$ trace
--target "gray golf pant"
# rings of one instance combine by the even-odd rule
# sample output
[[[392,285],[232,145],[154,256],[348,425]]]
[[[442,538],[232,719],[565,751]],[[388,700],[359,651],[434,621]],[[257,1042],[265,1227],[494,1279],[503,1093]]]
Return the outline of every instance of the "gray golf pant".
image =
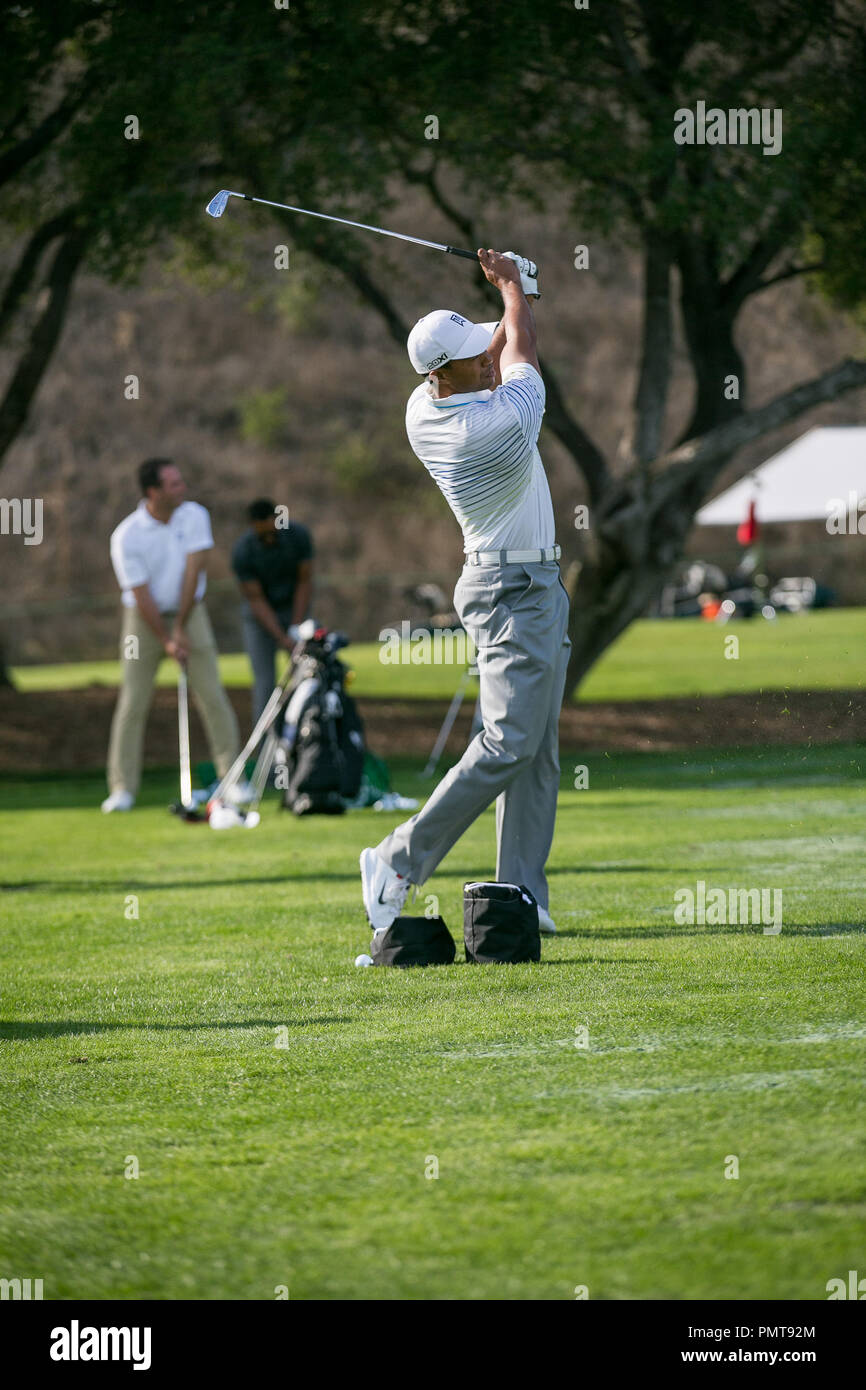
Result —
[[[567,632],[569,603],[555,562],[521,565],[465,566],[454,592],[455,609],[477,646],[482,727],[460,760],[444,777],[420,812],[398,827],[377,846],[377,853],[397,872],[421,886],[472,822],[496,799],[497,881],[521,883],[528,887],[545,910],[549,903],[545,866],[553,836],[559,783],[558,726],[570,646]]]
[[[249,657],[253,675],[252,700],[252,725],[257,723],[276,685],[275,663],[277,644],[275,638],[263,628],[245,603],[242,609],[242,623],[244,644]],[[291,610],[276,610],[279,621],[286,628],[291,621]]]

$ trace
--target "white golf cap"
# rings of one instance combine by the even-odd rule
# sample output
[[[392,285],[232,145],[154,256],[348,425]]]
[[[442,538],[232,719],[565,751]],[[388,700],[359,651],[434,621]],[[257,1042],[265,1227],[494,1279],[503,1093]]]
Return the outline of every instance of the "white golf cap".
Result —
[[[489,347],[497,323],[476,324],[458,313],[444,309],[434,311],[421,318],[412,329],[407,342],[409,356],[416,373],[425,374],[451,360],[475,357]]]

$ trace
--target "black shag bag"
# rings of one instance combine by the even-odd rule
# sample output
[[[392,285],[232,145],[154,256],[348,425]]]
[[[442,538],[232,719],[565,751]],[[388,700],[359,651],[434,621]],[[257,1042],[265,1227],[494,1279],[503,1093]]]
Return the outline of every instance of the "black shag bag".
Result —
[[[305,642],[298,656],[287,702],[277,760],[285,769],[283,805],[299,816],[310,814],[343,814],[347,802],[355,800],[359,794],[364,764],[364,736],[363,725],[355,702],[345,689],[346,669],[335,653],[347,643],[343,635],[320,628]]]
[[[455,943],[442,918],[438,916],[434,918],[398,916],[387,930],[374,936],[370,952],[374,965],[405,967],[450,964],[454,961],[456,953]]]
[[[541,960],[537,902],[529,890],[522,885],[503,883],[476,882],[464,885],[464,941],[467,963],[515,963]]]

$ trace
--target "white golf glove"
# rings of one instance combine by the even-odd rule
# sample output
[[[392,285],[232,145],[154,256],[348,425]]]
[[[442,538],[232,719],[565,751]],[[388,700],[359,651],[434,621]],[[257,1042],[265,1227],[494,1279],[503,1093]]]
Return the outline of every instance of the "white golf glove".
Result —
[[[538,269],[535,262],[512,251],[502,253],[514,261],[520,272],[520,278],[522,287],[526,296],[540,298],[540,292],[538,288]]]

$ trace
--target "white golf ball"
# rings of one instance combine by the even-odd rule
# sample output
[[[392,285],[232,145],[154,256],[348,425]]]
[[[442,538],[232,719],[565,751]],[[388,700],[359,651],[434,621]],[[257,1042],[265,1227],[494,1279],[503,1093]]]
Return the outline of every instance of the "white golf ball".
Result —
[[[260,813],[254,810],[246,813],[244,820],[244,824],[245,828],[255,828],[260,822]]]
[[[354,963],[356,967],[365,967],[372,966],[373,964],[372,958],[366,953],[361,953],[356,958]]]

